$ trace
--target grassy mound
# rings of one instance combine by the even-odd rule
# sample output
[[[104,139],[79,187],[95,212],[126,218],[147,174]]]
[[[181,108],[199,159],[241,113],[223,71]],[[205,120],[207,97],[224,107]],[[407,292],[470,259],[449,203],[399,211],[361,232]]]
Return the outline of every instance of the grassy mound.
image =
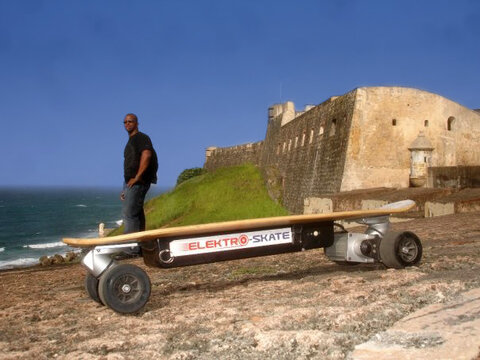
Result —
[[[258,169],[252,164],[232,167],[224,168],[192,178],[182,183],[173,190],[163,194],[147,202],[145,206],[147,229],[154,229],[162,227],[168,227],[245,219],[285,215],[289,213],[280,205],[271,200],[267,193],[262,177]],[[124,231],[120,228],[110,235],[120,234]]]

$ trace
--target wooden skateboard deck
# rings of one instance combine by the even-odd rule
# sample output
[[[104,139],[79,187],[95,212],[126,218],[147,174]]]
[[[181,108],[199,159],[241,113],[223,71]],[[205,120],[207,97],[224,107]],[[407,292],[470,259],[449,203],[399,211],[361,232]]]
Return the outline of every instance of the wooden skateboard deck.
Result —
[[[168,228],[163,228],[152,230],[109,237],[97,238],[64,238],[62,242],[74,247],[90,247],[102,245],[111,245],[135,242],[142,242],[149,241],[154,239],[187,236],[192,236],[213,233],[220,233],[234,231],[241,231],[300,224],[340,220],[355,219],[383,216],[405,212],[411,209],[415,206],[415,202],[411,200],[405,200],[398,202],[386,205],[376,209],[368,210],[359,210],[306,215],[296,215],[262,218],[230,221]]]

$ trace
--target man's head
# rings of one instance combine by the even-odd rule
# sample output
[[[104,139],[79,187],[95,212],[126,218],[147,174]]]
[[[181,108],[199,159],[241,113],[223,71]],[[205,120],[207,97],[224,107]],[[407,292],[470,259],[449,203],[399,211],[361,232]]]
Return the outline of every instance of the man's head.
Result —
[[[131,136],[137,133],[138,131],[138,119],[136,115],[132,113],[129,113],[125,116],[124,121],[124,126],[126,130],[129,134]]]

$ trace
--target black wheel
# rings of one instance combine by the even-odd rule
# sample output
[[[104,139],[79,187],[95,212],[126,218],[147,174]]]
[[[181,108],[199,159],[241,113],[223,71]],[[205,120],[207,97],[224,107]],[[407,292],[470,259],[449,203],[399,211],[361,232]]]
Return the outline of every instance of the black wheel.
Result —
[[[104,274],[100,277],[99,286],[99,296],[102,302],[117,312],[125,314],[133,313],[138,311],[145,305],[149,298],[151,290],[151,285],[148,275],[140,268],[130,264],[122,264],[112,266],[106,270]]]
[[[99,296],[98,288],[99,284],[99,283],[98,279],[94,277],[91,273],[87,273],[86,277],[85,278],[85,288],[89,296],[95,301],[103,305],[103,304]]]
[[[422,257],[422,251],[423,251],[421,243],[419,239],[414,233],[406,231],[401,233],[395,232],[390,232],[380,241],[380,255],[382,263],[387,267],[400,269],[406,267],[415,265],[419,263]]]

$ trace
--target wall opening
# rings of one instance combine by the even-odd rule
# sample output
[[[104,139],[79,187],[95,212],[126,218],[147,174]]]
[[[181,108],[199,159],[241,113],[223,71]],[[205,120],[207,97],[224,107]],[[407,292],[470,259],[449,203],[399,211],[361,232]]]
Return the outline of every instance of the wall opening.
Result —
[[[309,141],[310,145],[313,141],[314,133],[314,129],[311,129]]]
[[[397,120],[396,119],[392,119],[392,126],[397,126]]]
[[[271,121],[274,117],[274,107],[269,107],[268,110],[268,120]]]
[[[302,137],[301,146],[304,146],[305,145],[306,131],[304,131]]]
[[[429,120],[424,120],[424,127],[428,127],[429,125]]]
[[[298,144],[298,136],[296,136],[294,146],[294,148],[297,148]]]
[[[455,117],[451,116],[450,116],[447,121],[447,130],[449,131],[453,131],[454,129],[455,123],[456,121]]]
[[[334,119],[333,118],[330,130],[329,136],[334,136],[336,133],[336,129],[337,121],[338,120]]]
[[[324,133],[324,128],[322,125],[319,130],[319,136],[323,135]]]

